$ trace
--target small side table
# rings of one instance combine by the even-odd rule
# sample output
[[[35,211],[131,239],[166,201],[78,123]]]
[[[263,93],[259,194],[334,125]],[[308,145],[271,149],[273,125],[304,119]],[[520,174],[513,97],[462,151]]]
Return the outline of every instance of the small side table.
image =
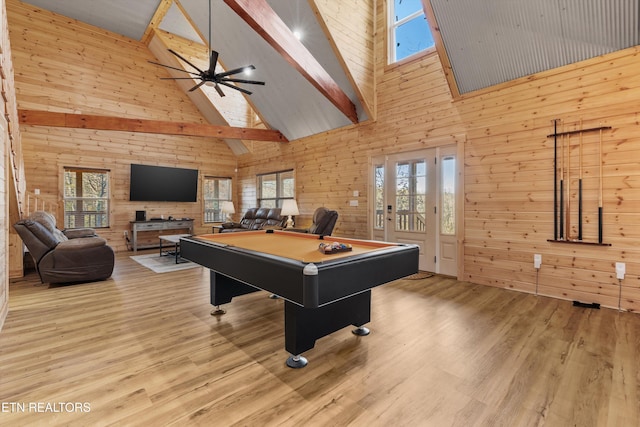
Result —
[[[175,262],[176,264],[180,263],[179,258],[180,260],[180,237],[189,237],[191,234],[177,234],[175,235],[163,235],[159,236],[159,242],[160,248],[159,250],[160,256],[163,256],[163,241],[166,242],[173,243],[174,245]],[[167,255],[171,255],[171,252],[167,252]]]

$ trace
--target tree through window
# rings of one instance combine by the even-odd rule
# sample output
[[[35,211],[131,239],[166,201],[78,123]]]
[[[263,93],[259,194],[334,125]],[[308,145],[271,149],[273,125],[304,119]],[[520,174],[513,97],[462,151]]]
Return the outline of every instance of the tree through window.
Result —
[[[224,215],[221,211],[222,202],[232,200],[232,179],[228,177],[214,177],[206,176],[204,179],[203,201],[204,200],[204,223],[217,222],[221,222],[225,220]]]
[[[258,183],[257,187],[258,191],[258,206],[261,207],[273,208],[282,207],[282,201],[285,199],[293,199],[295,196],[295,180],[293,170],[282,171],[263,174],[257,176]]]
[[[64,228],[81,228],[85,227],[98,228],[109,227],[109,199],[110,195],[109,170],[86,169],[82,168],[64,167]]]
[[[427,166],[425,160],[412,160],[400,162],[396,164],[396,231],[424,231],[426,226]]]

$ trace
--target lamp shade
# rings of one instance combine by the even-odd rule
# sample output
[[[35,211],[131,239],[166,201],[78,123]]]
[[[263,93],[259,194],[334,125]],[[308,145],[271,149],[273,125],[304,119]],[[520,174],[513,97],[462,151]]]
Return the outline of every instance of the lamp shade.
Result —
[[[225,214],[233,214],[235,213],[235,209],[232,201],[223,201],[221,204],[221,212]]]
[[[297,204],[295,200],[296,199],[287,199],[282,202],[284,203],[283,204],[281,210],[281,215],[286,216],[299,215],[299,212]]]

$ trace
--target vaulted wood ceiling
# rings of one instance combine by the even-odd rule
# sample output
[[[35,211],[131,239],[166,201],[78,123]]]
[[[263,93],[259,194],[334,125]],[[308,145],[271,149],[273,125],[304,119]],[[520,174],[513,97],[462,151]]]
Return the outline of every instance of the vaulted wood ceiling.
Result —
[[[363,73],[350,67],[349,63],[373,63],[373,49],[367,46],[355,55],[369,58],[347,57],[342,55],[339,41],[333,38],[325,21],[330,10],[323,9],[324,3],[299,0],[211,0],[211,26],[209,20],[209,0],[115,0],[107,2],[79,0],[64,0],[58,1],[34,0],[27,3],[145,42],[159,62],[174,68],[157,67],[158,78],[190,76],[177,70],[193,70],[190,66],[167,51],[171,48],[199,68],[206,70],[208,66],[208,43],[219,53],[218,71],[253,65],[257,68],[250,77],[236,76],[267,82],[264,86],[239,85],[253,92],[250,96],[228,88],[223,88],[226,96],[222,99],[213,88],[203,85],[196,91],[188,92],[199,80],[174,80],[190,98],[209,122],[218,127],[210,131],[222,137],[237,155],[248,151],[238,135],[251,135],[257,139],[288,141],[367,120],[370,115],[372,94],[362,91],[372,91],[373,65]],[[73,118],[67,115],[64,121],[52,116],[50,123],[83,123],[98,128],[108,121],[95,117]],[[360,2],[360,9],[369,23],[373,23],[374,1]],[[277,133],[230,130],[226,132],[220,126],[266,129]],[[22,112],[23,120],[30,116],[31,124],[45,118],[37,112]],[[295,29],[304,35],[300,40],[293,35]],[[134,127],[144,129],[144,123],[139,121]]]
[[[212,125],[248,128],[267,128],[281,133],[283,140],[291,140],[368,120],[374,113],[374,50],[371,43],[355,41],[355,32],[365,32],[368,40],[373,40],[376,9],[385,3],[378,0],[341,1],[333,0],[212,0],[211,29],[209,33],[209,0],[203,0],[54,0],[27,0],[31,4],[118,33],[147,44],[159,62],[181,69],[189,67],[166,50],[172,48],[200,67],[207,68],[208,43],[220,54],[219,63],[225,70],[251,64],[257,67],[251,79],[266,81],[266,86],[248,88],[254,92],[248,97],[229,88],[221,99],[214,89],[203,85],[198,91],[188,92],[195,82],[182,80],[176,81]],[[579,1],[563,0],[500,0],[476,1],[422,0],[453,97],[511,80],[640,44],[640,6],[638,0],[583,0]],[[223,136],[236,155],[244,153],[247,149],[235,132]],[[184,77],[182,72],[158,67],[158,77]],[[293,34],[298,30],[304,34],[300,42]]]

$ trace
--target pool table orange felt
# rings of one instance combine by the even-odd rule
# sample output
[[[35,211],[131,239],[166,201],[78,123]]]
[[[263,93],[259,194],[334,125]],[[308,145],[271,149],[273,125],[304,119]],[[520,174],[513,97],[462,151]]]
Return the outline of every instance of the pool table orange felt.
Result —
[[[198,239],[260,252],[296,260],[307,263],[321,263],[325,261],[352,256],[395,246],[394,244],[385,242],[367,241],[339,237],[325,236],[323,241],[318,235],[274,230],[271,234],[264,231],[252,231],[216,234],[209,234],[193,236]],[[322,242],[327,243],[337,242],[352,245],[352,251],[327,254],[322,253],[317,249]]]

